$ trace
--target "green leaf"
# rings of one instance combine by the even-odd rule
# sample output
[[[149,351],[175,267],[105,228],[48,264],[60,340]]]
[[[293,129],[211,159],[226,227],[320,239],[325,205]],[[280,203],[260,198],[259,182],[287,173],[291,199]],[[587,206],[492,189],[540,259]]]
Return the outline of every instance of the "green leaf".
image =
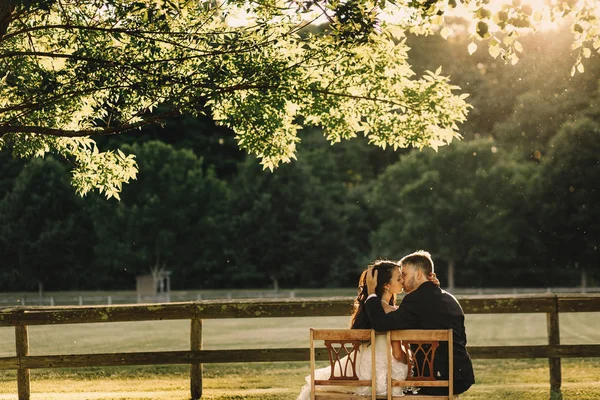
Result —
[[[494,59],[497,58],[501,51],[500,47],[497,45],[490,45],[488,49],[489,53]]]
[[[514,47],[517,52],[521,53],[523,52],[523,48],[522,44],[519,41],[515,41],[513,44]]]
[[[483,22],[484,21],[479,21],[477,24],[476,33],[482,38],[484,38],[488,33],[489,29],[487,23]]]
[[[472,42],[468,45],[468,48],[467,48],[470,55],[471,55],[476,52],[477,48],[478,47],[476,43]]]
[[[445,39],[447,39],[448,38],[450,33],[450,29],[446,27],[443,27],[440,31],[440,36]]]

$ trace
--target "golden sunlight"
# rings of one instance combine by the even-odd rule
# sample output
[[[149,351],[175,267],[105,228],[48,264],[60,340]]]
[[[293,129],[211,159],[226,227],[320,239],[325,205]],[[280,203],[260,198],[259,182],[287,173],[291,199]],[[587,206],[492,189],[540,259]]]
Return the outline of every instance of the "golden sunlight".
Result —
[[[567,0],[491,0],[485,6],[493,15],[497,15],[497,13],[508,7],[520,7],[530,6],[531,12],[532,22],[536,31],[540,31],[557,30],[565,21],[560,16],[554,15],[555,20],[551,20],[551,9]],[[447,15],[459,17],[471,22],[471,25],[467,28],[468,32],[474,33],[476,24],[470,17],[475,13],[479,11],[476,2],[472,2],[467,5],[458,1],[456,8],[446,10]],[[597,0],[579,0],[570,5],[576,9],[585,6],[593,14],[600,19],[600,2]],[[444,31],[443,37],[451,36],[461,31],[461,25],[448,25]],[[492,20],[487,23],[491,32],[495,32],[498,28]]]
[[[555,0],[521,0],[520,2],[522,6],[527,5],[531,7],[534,22],[537,30],[545,31],[558,29],[560,22],[552,21],[551,22],[549,8],[554,6],[556,2]],[[504,0],[502,1],[496,1],[490,2],[490,8],[494,13],[500,10],[504,6],[513,4],[513,0]]]
[[[552,21],[550,17],[550,9],[566,1],[564,0],[503,0],[499,1],[490,1],[489,8],[495,13],[507,5],[521,4],[521,6],[527,6],[531,7],[533,19],[536,29],[542,31],[553,30],[557,30],[562,21]],[[572,8],[577,9],[585,6],[593,13],[600,16],[600,3],[596,0],[577,0],[571,3]]]

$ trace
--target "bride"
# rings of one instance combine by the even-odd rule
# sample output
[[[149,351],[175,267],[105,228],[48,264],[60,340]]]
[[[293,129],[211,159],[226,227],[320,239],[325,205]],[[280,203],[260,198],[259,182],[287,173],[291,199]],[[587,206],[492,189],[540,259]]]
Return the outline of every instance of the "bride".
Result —
[[[366,279],[367,273],[372,267],[373,271],[378,271],[376,294],[381,300],[385,313],[395,310],[396,294],[402,292],[403,282],[399,263],[387,260],[379,260],[370,264],[360,277],[357,297],[354,303],[354,311],[350,321],[350,328],[355,329],[373,329],[369,320],[364,305],[368,297]],[[387,395],[387,370],[386,339],[385,335],[377,335],[375,340],[376,350],[376,392],[378,396]],[[407,356],[401,342],[393,341],[392,346],[392,377],[396,380],[404,380],[408,373]],[[356,361],[356,372],[359,380],[371,380],[371,369],[372,363],[371,359],[370,342],[360,346]],[[310,396],[310,376],[306,376],[306,381],[297,400],[308,400]],[[328,379],[331,372],[330,366],[315,370],[315,379]],[[350,389],[354,394],[367,395],[372,392],[369,387],[358,387]],[[414,391],[412,388],[393,387],[393,396],[401,396],[410,391]],[[342,364],[346,361],[342,358]]]

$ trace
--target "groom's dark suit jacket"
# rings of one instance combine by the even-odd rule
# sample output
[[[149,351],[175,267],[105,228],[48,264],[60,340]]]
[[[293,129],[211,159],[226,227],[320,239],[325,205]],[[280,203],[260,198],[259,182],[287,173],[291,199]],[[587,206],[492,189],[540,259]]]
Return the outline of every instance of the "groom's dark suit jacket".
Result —
[[[379,298],[373,297],[366,302],[366,311],[373,327],[377,331],[385,331],[401,329],[453,329],[454,377],[454,394],[460,394],[467,390],[474,382],[474,375],[470,357],[466,350],[467,341],[464,323],[464,314],[460,305],[454,296],[430,282],[425,282],[414,291],[406,295],[396,311],[385,314]],[[436,353],[434,367],[436,374],[440,374],[441,379],[448,379],[447,343],[440,343],[440,347]],[[421,392],[427,389],[422,387]]]

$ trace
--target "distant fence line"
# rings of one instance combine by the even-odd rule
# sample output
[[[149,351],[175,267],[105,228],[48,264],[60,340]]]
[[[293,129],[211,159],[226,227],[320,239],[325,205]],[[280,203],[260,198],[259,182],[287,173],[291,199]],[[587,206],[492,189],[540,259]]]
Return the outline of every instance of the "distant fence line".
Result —
[[[277,298],[296,298],[295,290],[273,291],[263,290],[265,291],[236,291],[210,292],[206,293],[202,292],[187,292],[181,293],[175,292],[154,296],[142,296],[134,294],[96,295],[92,294],[72,295],[48,295],[40,297],[36,294],[32,294],[23,296],[12,296],[9,294],[0,294],[0,305],[7,306],[47,306],[70,305],[98,305],[156,303],[185,302],[186,301],[248,299]]]
[[[0,293],[0,306],[43,306],[84,305],[140,304],[153,303],[163,303],[210,300],[254,299],[273,298],[315,298],[332,297],[330,289],[295,289],[291,290],[245,290],[185,291],[173,291],[166,294],[154,296],[144,296],[136,295],[134,291],[130,294],[108,294],[104,295],[90,294],[80,294],[76,292],[72,295],[65,294],[40,296],[34,293],[14,295],[7,293]],[[600,287],[587,287],[549,288],[457,288],[449,290],[455,295],[486,295],[562,293],[584,294],[591,293],[600,293]],[[347,289],[332,289],[337,292],[334,296],[352,296],[356,289],[349,288]]]
[[[276,299],[220,301],[198,301],[192,302],[133,305],[40,307],[6,307],[0,310],[0,326],[13,326],[15,330],[16,357],[0,357],[0,369],[17,370],[18,400],[30,400],[30,369],[41,368],[63,368],[103,366],[178,364],[190,364],[191,399],[199,399],[202,395],[202,363],[307,361],[309,357],[309,348],[283,348],[216,350],[202,350],[204,319],[336,316],[350,315],[353,297],[316,299]],[[600,344],[560,345],[559,314],[573,312],[600,312],[600,295],[550,294],[479,296],[459,296],[461,304],[466,314],[492,314],[539,313],[546,314],[548,345],[508,346],[469,346],[468,350],[474,359],[548,358],[550,367],[550,391],[552,399],[561,399],[561,359],[572,357],[600,357]],[[190,350],[92,354],[62,354],[29,356],[29,326],[44,325],[163,320],[186,320],[190,320]],[[317,359],[328,359],[327,353],[323,348],[317,354]]]

